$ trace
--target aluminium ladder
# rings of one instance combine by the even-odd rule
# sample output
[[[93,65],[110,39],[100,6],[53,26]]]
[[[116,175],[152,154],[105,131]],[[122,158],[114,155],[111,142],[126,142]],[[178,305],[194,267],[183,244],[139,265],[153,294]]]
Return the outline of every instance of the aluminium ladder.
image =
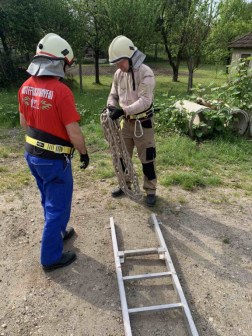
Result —
[[[152,213],[151,217],[153,221],[155,230],[159,241],[160,247],[156,248],[152,248],[135,250],[118,251],[118,247],[114,222],[112,217],[110,217],[110,224],[113,246],[116,270],[123,317],[125,336],[132,336],[130,321],[129,315],[138,313],[176,309],[182,309],[189,335],[192,336],[197,336],[199,335],[195,326],[194,322],[181,286],[173,264],[161,231],[158,223],[155,214]],[[180,302],[171,304],[166,304],[154,306],[135,308],[128,309],[126,295],[124,285],[124,281],[142,280],[147,279],[160,278],[162,277],[171,277],[172,279],[174,289]],[[167,272],[145,274],[141,275],[123,276],[121,266],[124,262],[124,258],[128,256],[150,255],[151,254],[158,254],[158,259],[164,259],[168,270]]]

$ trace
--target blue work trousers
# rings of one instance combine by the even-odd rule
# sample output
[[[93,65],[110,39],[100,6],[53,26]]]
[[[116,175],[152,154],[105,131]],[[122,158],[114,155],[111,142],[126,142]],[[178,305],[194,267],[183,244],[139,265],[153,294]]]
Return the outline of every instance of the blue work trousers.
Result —
[[[51,265],[57,262],[61,259],[63,248],[63,239],[68,222],[70,217],[73,188],[73,181],[71,165],[70,159],[68,164],[66,160],[56,160],[41,158],[33,156],[26,152],[25,157],[31,172],[35,178],[41,194],[41,201],[44,211],[45,222],[42,239],[41,250],[41,265]]]

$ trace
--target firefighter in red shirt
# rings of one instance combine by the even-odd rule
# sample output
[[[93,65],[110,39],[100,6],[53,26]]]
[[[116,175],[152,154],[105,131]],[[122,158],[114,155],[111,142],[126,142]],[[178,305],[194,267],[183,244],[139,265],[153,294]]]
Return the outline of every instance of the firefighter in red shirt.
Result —
[[[78,123],[80,118],[76,109],[73,95],[70,89],[59,81],[64,78],[67,67],[72,65],[74,56],[70,45],[58,35],[52,33],[46,35],[38,44],[36,54],[27,71],[31,76],[21,87],[18,93],[20,117],[20,124],[27,132],[25,147],[25,157],[31,172],[35,178],[41,194],[41,201],[44,211],[45,222],[42,239],[41,250],[41,263],[45,272],[69,265],[77,258],[73,251],[63,252],[63,241],[70,238],[74,233],[74,229],[67,226],[70,217],[73,188],[71,161],[75,147],[79,153],[81,164],[80,168],[84,169],[90,164],[84,138]]]

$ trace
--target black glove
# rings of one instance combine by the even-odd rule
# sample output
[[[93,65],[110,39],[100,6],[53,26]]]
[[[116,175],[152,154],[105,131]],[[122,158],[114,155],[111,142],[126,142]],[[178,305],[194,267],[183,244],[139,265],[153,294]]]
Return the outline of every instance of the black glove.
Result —
[[[101,114],[105,112],[106,111],[108,107],[104,107],[102,110]]]
[[[80,157],[80,162],[83,162],[81,166],[80,165],[80,169],[86,169],[88,167],[89,163],[89,158],[88,153],[84,154],[81,154]]]
[[[117,119],[121,116],[125,114],[124,113],[123,109],[119,109],[112,107],[109,106],[108,108],[111,113],[110,114],[110,118],[113,120]]]

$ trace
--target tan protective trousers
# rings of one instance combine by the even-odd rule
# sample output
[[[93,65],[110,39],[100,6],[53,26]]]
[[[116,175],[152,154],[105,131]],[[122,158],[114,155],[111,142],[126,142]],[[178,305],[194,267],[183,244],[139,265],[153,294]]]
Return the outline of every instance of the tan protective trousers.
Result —
[[[153,118],[152,118],[142,123],[143,135],[139,138],[135,136],[135,123],[133,124],[129,123],[127,120],[123,119],[122,135],[124,139],[127,150],[131,158],[132,158],[134,146],[136,146],[139,158],[141,161],[143,170],[144,178],[143,188],[147,194],[156,194],[156,186],[157,182],[156,171],[155,159],[156,155],[156,146],[154,136],[154,129]],[[139,124],[137,122],[136,135],[141,135]],[[149,127],[147,128],[143,126]]]

